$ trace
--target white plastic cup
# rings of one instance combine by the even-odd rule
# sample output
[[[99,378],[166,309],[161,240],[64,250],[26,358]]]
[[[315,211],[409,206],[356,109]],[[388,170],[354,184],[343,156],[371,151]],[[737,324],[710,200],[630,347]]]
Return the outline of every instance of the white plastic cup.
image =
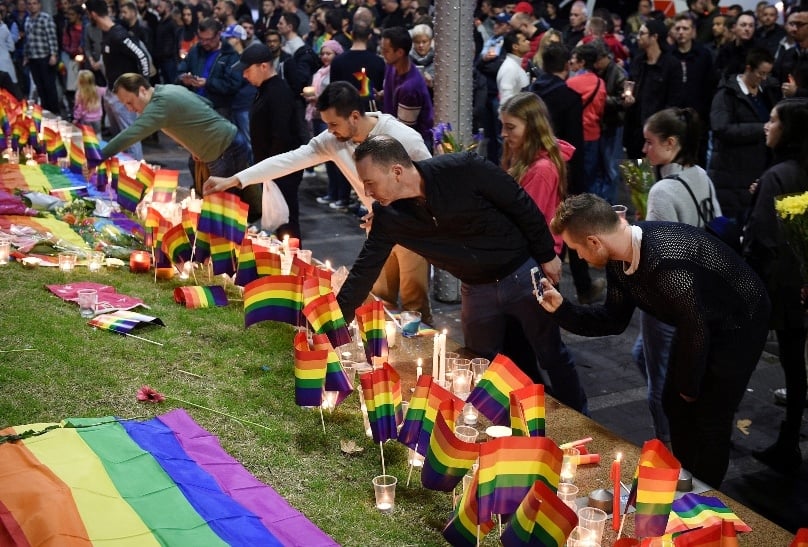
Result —
[[[455,427],[455,435],[459,440],[470,443],[476,443],[479,433],[475,428],[468,426],[460,425]]]
[[[79,309],[81,317],[86,318],[92,318],[95,314],[97,303],[97,290],[93,289],[79,289],[77,294]]]
[[[607,515],[603,510],[592,507],[583,507],[578,512],[578,519],[579,527],[592,533],[594,537],[593,538],[598,542],[602,541],[603,534]]]
[[[397,481],[397,477],[390,475],[380,475],[373,478],[373,484],[375,493],[376,507],[380,512],[389,513],[393,511],[395,504],[395,492]]]
[[[0,238],[0,265],[7,265],[10,259],[10,254],[11,244],[9,238]]]

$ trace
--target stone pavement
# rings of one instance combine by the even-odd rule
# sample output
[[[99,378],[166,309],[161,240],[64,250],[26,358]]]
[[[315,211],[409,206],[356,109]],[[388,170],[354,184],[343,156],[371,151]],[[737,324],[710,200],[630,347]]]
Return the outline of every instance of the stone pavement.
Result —
[[[774,404],[773,391],[784,385],[783,374],[776,355],[776,346],[773,337],[754,374],[736,416],[730,467],[721,489],[725,493],[791,531],[808,526],[808,465],[804,464],[799,475],[787,477],[774,472],[753,458],[751,452],[770,445],[776,438],[780,421],[784,416],[784,407]],[[586,338],[564,332],[562,336],[576,359],[582,381],[588,395],[591,417],[626,439],[639,445],[654,435],[647,401],[644,381],[631,356],[631,349],[638,330],[636,317],[623,335],[598,338]],[[305,175],[300,191],[301,217],[304,248],[312,249],[316,258],[350,268],[363,243],[364,231],[359,228],[359,219],[350,213],[342,213],[316,203],[315,198],[325,193],[326,185],[324,170]],[[159,146],[145,145],[146,160],[182,171],[181,185],[189,185],[191,179],[187,172],[187,155],[162,134]],[[434,327],[448,330],[450,336],[462,342],[459,305],[439,302],[433,298]],[[566,265],[561,287],[562,293],[575,297]],[[808,455],[808,437],[803,435],[802,452]],[[603,454],[605,460],[613,455]],[[593,270],[595,276],[603,274]]]

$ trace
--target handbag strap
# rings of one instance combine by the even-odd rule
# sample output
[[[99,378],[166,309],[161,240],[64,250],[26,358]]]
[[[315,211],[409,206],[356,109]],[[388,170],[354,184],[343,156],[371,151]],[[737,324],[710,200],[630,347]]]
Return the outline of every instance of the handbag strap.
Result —
[[[686,181],[677,174],[668,175],[666,178],[676,180],[680,182],[684,187],[687,191],[691,198],[693,202],[699,217],[704,226],[706,227],[708,223],[703,213],[700,205],[692,190],[689,186]],[[710,199],[712,202],[712,193],[709,189],[710,195]]]

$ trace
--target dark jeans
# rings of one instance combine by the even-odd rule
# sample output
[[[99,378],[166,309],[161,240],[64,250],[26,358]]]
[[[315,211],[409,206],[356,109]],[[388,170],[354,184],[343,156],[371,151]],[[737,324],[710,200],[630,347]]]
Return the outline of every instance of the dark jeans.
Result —
[[[211,176],[229,177],[249,166],[250,149],[241,133],[237,132],[231,143],[222,155],[217,159],[207,163],[208,168]],[[262,205],[262,195],[263,185],[255,184],[242,189],[233,188],[227,191],[237,194],[249,207],[247,223],[253,223],[261,219]]]
[[[497,282],[473,285],[463,283],[461,287],[462,301],[461,317],[464,337],[467,347],[475,353],[490,359],[503,352],[506,335],[506,319],[513,319],[520,325],[538,360],[539,365],[547,374],[551,383],[551,392],[561,402],[582,413],[588,413],[586,396],[580,382],[572,357],[561,339],[559,328],[555,322],[540,306],[533,295],[530,269],[536,265],[535,260],[530,259],[512,273]],[[523,371],[536,383],[543,383],[537,365]]]
[[[41,58],[29,59],[28,63],[28,67],[37,89],[43,108],[56,115],[60,115],[60,111],[59,102],[56,85],[56,66],[49,65],[49,57]]]
[[[281,240],[286,233],[291,237],[300,238],[302,246],[302,240],[300,224],[300,211],[298,194],[298,190],[302,180],[303,174],[302,170],[285,176],[274,179],[280,190],[289,208],[289,219],[288,223],[280,226],[276,229],[276,233]]]
[[[787,392],[786,415],[786,424],[791,430],[793,438],[798,438],[806,399],[806,378],[805,357],[806,329],[802,328],[776,329],[779,352],[779,359],[784,371]],[[796,434],[792,433],[796,429]]]

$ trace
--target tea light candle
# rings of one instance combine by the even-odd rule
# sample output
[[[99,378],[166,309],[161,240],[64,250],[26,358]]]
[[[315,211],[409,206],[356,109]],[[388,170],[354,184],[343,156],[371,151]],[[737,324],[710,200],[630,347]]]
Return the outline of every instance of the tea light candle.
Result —
[[[88,256],[88,272],[99,272],[104,264],[105,257],[103,252],[90,252]]]
[[[169,280],[173,278],[174,272],[174,267],[168,267],[166,268],[155,268],[155,274],[156,278],[162,280]]]
[[[463,414],[463,420],[465,424],[470,425],[475,425],[478,420],[478,414],[476,410],[472,404],[468,403],[464,405]]]
[[[144,273],[149,271],[151,263],[151,259],[150,254],[146,251],[134,251],[130,256],[130,271],[134,273]]]
[[[193,268],[193,263],[189,261],[184,263],[180,272],[179,277],[181,280],[185,280],[189,279],[191,272]]]
[[[69,252],[59,253],[59,269],[63,272],[71,272],[74,270],[77,258],[76,253]]]

